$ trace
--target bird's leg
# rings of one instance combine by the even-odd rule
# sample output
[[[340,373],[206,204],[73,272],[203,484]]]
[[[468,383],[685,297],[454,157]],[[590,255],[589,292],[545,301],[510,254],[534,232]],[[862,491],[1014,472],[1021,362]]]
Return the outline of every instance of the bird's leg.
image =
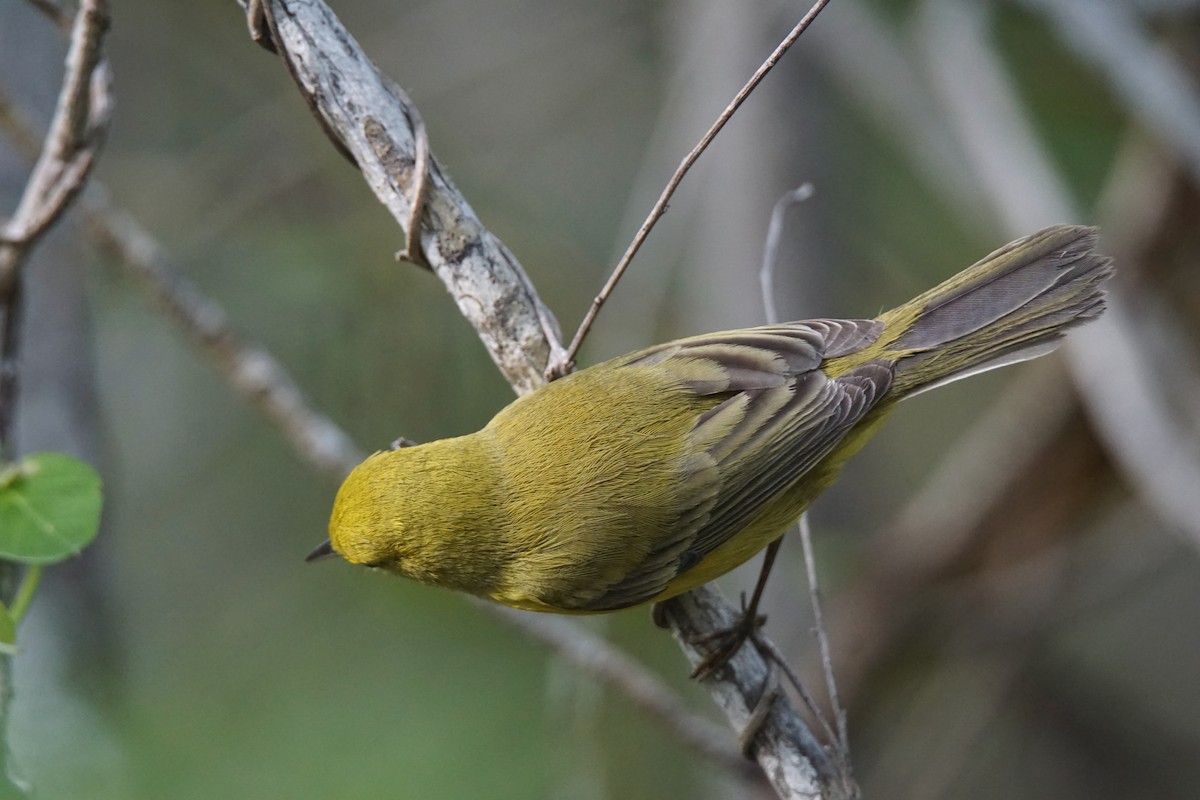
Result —
[[[740,619],[727,629],[716,631],[704,637],[699,641],[713,641],[718,642],[715,647],[695,668],[691,674],[692,679],[702,680],[727,663],[738,651],[748,639],[753,639],[757,631],[766,621],[766,616],[759,616],[758,609],[768,579],[782,541],[782,536],[772,542],[766,549],[762,566],[748,606],[744,601]]]

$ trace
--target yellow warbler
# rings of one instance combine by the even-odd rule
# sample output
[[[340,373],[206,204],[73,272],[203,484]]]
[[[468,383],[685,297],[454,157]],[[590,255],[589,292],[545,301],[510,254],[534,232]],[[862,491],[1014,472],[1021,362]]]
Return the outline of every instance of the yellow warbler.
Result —
[[[335,498],[329,537],[309,558],[336,552],[347,560],[528,610],[568,613],[605,612],[666,599],[728,572],[781,536],[873,433],[896,402],[923,390],[982,371],[1043,355],[1056,346],[1068,328],[1098,316],[1104,308],[1102,285],[1112,272],[1110,260],[1094,253],[1094,229],[1057,225],[1008,245],[937,287],[873,320],[818,319],[703,335],[662,344],[579,371],[517,399],[474,434],[371,455],[349,475]]]

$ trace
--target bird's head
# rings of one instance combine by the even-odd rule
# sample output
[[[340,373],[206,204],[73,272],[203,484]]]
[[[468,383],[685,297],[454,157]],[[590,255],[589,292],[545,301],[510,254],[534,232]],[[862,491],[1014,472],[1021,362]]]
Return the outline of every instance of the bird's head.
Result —
[[[372,455],[352,471],[338,491],[329,522],[329,539],[310,554],[308,560],[337,553],[353,564],[382,568],[395,572],[404,572],[401,566],[405,552],[412,546],[408,542],[404,481],[397,479],[403,470],[399,451],[384,451]]]
[[[337,553],[351,563],[380,569],[428,583],[479,593],[485,591],[501,558],[495,547],[489,547],[487,534],[500,528],[497,505],[487,488],[491,483],[470,436],[375,453],[353,470],[339,489],[329,522],[329,539],[309,555],[309,560]]]

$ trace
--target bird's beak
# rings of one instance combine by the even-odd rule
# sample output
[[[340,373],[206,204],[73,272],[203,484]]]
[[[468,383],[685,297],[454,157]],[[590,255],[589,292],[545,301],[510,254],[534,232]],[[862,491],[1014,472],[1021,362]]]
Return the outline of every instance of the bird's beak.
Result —
[[[329,539],[327,539],[310,552],[305,559],[306,562],[310,562],[336,554]]]

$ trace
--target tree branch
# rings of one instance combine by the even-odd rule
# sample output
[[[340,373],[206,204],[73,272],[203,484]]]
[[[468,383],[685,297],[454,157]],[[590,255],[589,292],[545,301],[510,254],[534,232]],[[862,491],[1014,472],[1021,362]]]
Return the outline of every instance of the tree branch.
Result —
[[[285,60],[298,88],[314,109],[327,131],[352,159],[375,194],[403,228],[409,222],[414,198],[420,194],[418,140],[413,121],[421,118],[392,80],[380,73],[324,2],[274,2],[251,5],[264,14],[278,40],[271,42]],[[543,384],[542,373],[550,360],[562,358],[558,323],[543,304],[522,267],[501,241],[485,228],[434,156],[430,155],[425,198],[425,225],[416,237],[431,269],[441,279],[502,373],[520,395]]]
[[[757,730],[750,753],[758,762],[780,798],[852,798],[858,796],[858,790],[844,770],[829,756],[789,698],[775,687],[776,680],[770,662],[753,646],[743,646],[728,663],[701,681],[736,731]],[[693,668],[703,662],[712,647],[701,645],[715,630],[727,630],[738,621],[738,613],[713,585],[709,584],[663,603],[660,618],[667,624]]]
[[[23,268],[25,261],[43,235],[58,220],[85,185],[101,146],[111,113],[110,77],[102,53],[104,37],[109,25],[106,0],[83,0],[72,25],[64,77],[55,112],[38,157],[13,216],[0,229],[0,465],[16,456],[15,429],[20,360],[22,316],[24,303]],[[0,655],[0,737],[5,757],[2,778],[8,784],[12,779],[8,767],[7,731],[12,692],[10,655]],[[0,561],[0,601],[7,607],[13,606],[20,566],[10,561]],[[43,3],[38,6],[48,12],[51,7]]]
[[[27,256],[47,229],[58,219],[83,186],[101,144],[111,111],[110,81],[107,66],[101,61],[101,47],[108,20],[105,0],[89,0],[81,6],[74,23],[66,63],[66,72],[55,112],[39,156],[13,216],[0,229],[0,457],[11,457],[15,399],[17,391],[20,321],[23,302],[21,268]]]

